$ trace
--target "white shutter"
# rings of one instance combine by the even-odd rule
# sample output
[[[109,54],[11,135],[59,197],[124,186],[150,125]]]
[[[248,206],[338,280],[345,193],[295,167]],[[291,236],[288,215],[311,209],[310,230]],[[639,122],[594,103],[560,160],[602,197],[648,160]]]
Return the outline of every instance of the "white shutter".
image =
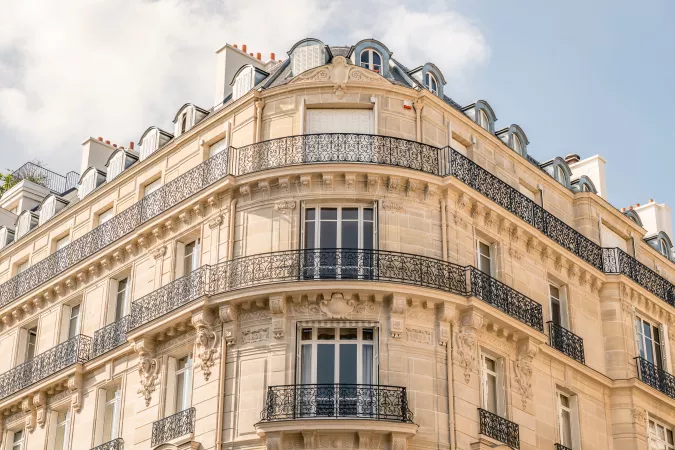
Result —
[[[635,351],[634,356],[639,358],[640,354],[640,339],[639,334],[640,326],[634,307],[632,307],[632,313],[631,311],[634,327],[635,341],[634,339],[635,347]]]
[[[93,170],[89,170],[82,180],[78,190],[78,196],[81,201],[84,198],[95,189],[97,176],[98,173],[96,169],[91,169]]]
[[[227,149],[227,138],[224,138],[212,144],[209,149],[209,157],[212,157],[221,152]]]
[[[670,347],[668,331],[668,325],[664,324],[659,325],[659,330],[661,334],[661,341],[663,360],[663,367],[667,372],[671,373],[671,362]]]
[[[61,325],[60,338],[60,342],[64,342],[68,339],[69,331],[70,319],[71,311],[71,307],[65,304],[62,309]]]
[[[39,221],[39,225],[41,225],[48,221],[54,215],[55,211],[55,204],[56,200],[54,196],[50,196],[49,198],[45,200],[45,201],[40,209]]]
[[[241,97],[247,93],[252,87],[252,83],[253,71],[252,67],[248,67],[243,69],[236,79],[233,90],[233,101]]]
[[[627,248],[626,240],[619,235],[603,224],[601,224],[601,237],[600,235],[602,247],[608,248],[612,248],[617,247],[626,252]]]
[[[28,338],[28,330],[24,328],[20,328],[18,334],[18,342],[16,358],[16,365],[20,364],[24,362],[26,357]]]
[[[370,109],[307,109],[306,134],[327,133],[352,133],[373,134],[373,111]]]
[[[481,407],[487,411],[488,406],[487,377],[487,367],[486,367],[484,355],[480,352],[480,373],[481,395]]]
[[[26,212],[21,214],[17,222],[16,236],[15,240],[17,240],[27,233],[30,229],[30,223],[31,217],[30,212]]]
[[[498,414],[502,417],[506,417],[506,399],[505,376],[505,363],[504,358],[499,358],[497,361],[497,387],[499,390],[497,397],[498,409]]]
[[[112,180],[120,174],[124,169],[124,163],[126,155],[125,151],[119,151],[110,161],[106,175],[106,179],[108,182]]]
[[[176,245],[175,273],[174,279],[178,279],[184,275],[184,266],[185,248],[185,244],[181,242],[177,242]]]
[[[378,201],[374,201],[373,204],[373,235],[374,233],[373,240],[373,247],[374,249],[378,249],[380,248],[379,241],[379,237],[378,228],[379,224],[378,217]]]
[[[153,129],[144,137],[142,142],[140,146],[140,161],[144,160],[157,150],[158,144],[158,129]]]
[[[177,359],[173,357],[168,357],[167,366],[166,398],[165,399],[166,402],[165,407],[165,416],[167,416],[176,413],[175,408],[177,396],[176,375],[177,363]]]

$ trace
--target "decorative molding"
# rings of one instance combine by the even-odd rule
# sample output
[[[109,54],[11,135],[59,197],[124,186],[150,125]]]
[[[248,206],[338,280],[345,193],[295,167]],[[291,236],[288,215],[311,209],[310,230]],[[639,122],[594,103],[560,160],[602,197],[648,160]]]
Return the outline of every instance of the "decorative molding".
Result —
[[[285,334],[286,314],[286,301],[283,295],[275,295],[269,297],[269,309],[272,320],[272,331],[275,339],[283,339]]]
[[[390,336],[395,339],[400,339],[405,329],[405,315],[408,304],[407,299],[404,295],[393,294],[391,302],[390,325]]]
[[[167,246],[163,245],[152,251],[152,255],[155,260],[161,259],[162,258],[166,255],[167,251]]]
[[[333,187],[334,183],[333,176],[332,174],[322,174],[322,178],[323,190],[325,192],[333,192]]]
[[[517,345],[517,353],[516,360],[514,365],[515,379],[518,390],[521,396],[523,410],[525,409],[528,399],[532,397],[532,361],[538,352],[538,346],[532,342],[530,338],[522,338]]]
[[[427,344],[432,345],[432,332],[426,329],[412,328],[406,328],[406,337],[407,341],[412,342],[423,344]]]
[[[283,195],[289,195],[290,193],[290,181],[289,177],[281,177],[279,178],[278,179],[278,184],[279,192]]]
[[[366,184],[367,184],[366,188],[368,193],[377,193],[379,186],[380,180],[379,176],[370,174],[368,174],[367,177]]]
[[[155,346],[153,341],[147,338],[143,338],[133,343],[133,348],[139,355],[139,370],[141,388],[137,389],[139,394],[143,395],[146,407],[149,406],[153,393],[159,383],[160,362],[159,358],[154,357]]]
[[[481,327],[483,323],[483,316],[475,311],[471,310],[460,316],[460,329],[457,335],[457,348],[456,352],[460,367],[464,370],[464,378],[467,385],[470,381],[471,373],[477,370],[477,332]]]
[[[297,76],[290,82],[291,84],[311,82],[322,82],[332,84],[335,94],[339,99],[343,98],[346,92],[346,85],[350,83],[359,83],[376,84],[386,86],[391,86],[391,83],[383,77],[367,69],[353,65],[344,56],[334,56],[329,64],[315,68]]]
[[[390,176],[387,181],[387,192],[390,194],[398,194],[400,186],[400,179],[396,177],[392,177]]]
[[[219,214],[209,219],[208,224],[209,228],[212,230],[219,227],[223,224],[223,216]]]
[[[68,378],[67,385],[68,391],[71,395],[71,406],[75,412],[80,412],[83,405],[84,386],[82,373],[76,372],[75,374]]]
[[[240,187],[239,191],[241,196],[244,201],[251,201],[251,188],[249,184],[245,184],[241,186]]]
[[[163,239],[164,233],[162,226],[163,225],[158,225],[151,230],[152,234],[157,241],[161,241]]]
[[[184,211],[179,214],[179,219],[183,224],[187,226],[190,225],[191,221],[191,215],[189,211]]]
[[[438,193],[436,186],[433,185],[429,183],[428,182],[425,186],[424,191],[424,200],[427,201],[432,198],[437,196],[437,191]]]
[[[195,349],[196,362],[202,370],[205,381],[209,380],[212,368],[218,358],[218,340],[214,328],[215,321],[210,309],[205,308],[200,311],[193,313],[191,321],[196,330]]]
[[[219,307],[219,317],[223,324],[223,337],[226,341],[226,345],[234,345],[236,338],[236,333],[238,313],[236,306],[232,302]]]
[[[269,198],[270,194],[270,184],[268,180],[263,180],[258,182],[258,188],[261,192],[263,198]]]
[[[402,204],[395,202],[386,200],[382,202],[382,207],[384,210],[398,212],[403,212],[404,208]]]
[[[346,319],[348,316],[354,309],[356,305],[356,301],[351,297],[349,299],[345,299],[343,293],[332,293],[330,300],[324,299],[320,302],[319,307],[326,315],[330,319]]]
[[[311,192],[312,179],[310,175],[304,175],[300,176],[300,189],[302,193],[307,193]]]
[[[353,192],[355,191],[356,181],[356,175],[353,173],[345,173],[345,190],[349,192]]]
[[[269,338],[269,327],[261,327],[257,328],[242,330],[240,339],[242,344],[251,344],[263,341],[267,341]]]
[[[296,201],[294,200],[281,200],[276,202],[275,203],[275,210],[282,214],[287,214],[289,213],[296,208]]]

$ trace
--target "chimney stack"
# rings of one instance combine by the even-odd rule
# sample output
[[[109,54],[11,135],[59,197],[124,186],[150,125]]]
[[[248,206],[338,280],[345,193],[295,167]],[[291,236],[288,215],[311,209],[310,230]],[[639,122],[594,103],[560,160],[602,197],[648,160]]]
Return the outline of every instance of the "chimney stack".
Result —
[[[577,154],[568,154],[565,158],[565,162],[569,164],[573,164],[580,161],[580,156]]]
[[[233,44],[233,47],[236,49],[238,49],[238,45],[237,44]]]

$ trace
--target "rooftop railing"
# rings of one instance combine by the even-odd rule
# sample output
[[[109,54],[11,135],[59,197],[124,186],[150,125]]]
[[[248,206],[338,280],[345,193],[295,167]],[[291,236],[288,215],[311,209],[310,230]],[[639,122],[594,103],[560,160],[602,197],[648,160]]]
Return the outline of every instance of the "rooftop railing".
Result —
[[[90,358],[91,338],[84,335],[78,335],[36,356],[32,359],[0,375],[0,399],[3,399],[48,377],[64,369],[79,363],[85,363]]]
[[[19,180],[27,179],[35,182],[45,187],[55,193],[60,194],[65,192],[77,186],[79,179],[79,174],[75,172],[69,172],[64,176],[31,162],[27,162],[11,174],[12,178]]]
[[[328,163],[332,162],[376,164],[406,168],[440,176],[453,176],[481,194],[500,205],[597,269],[612,274],[623,274],[671,305],[675,307],[675,286],[634,258],[618,249],[601,247],[474,162],[449,147],[441,148],[402,139],[382,136],[344,133],[329,133],[287,137],[271,140],[239,148],[230,147],[177,178],[87,234],[0,285],[0,307],[6,305],[124,236],[149,220],[228,175],[242,175],[270,169],[300,164]]]

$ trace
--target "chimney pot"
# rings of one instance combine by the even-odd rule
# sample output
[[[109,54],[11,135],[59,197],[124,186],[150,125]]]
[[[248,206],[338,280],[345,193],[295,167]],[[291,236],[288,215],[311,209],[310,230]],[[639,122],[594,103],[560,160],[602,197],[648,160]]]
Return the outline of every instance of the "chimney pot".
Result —
[[[621,209],[621,212],[625,212],[626,210],[625,206],[624,208],[623,206]]]
[[[251,56],[252,58],[254,55],[252,52],[248,54]]]
[[[628,209],[629,210],[633,210],[633,206],[629,206]]]
[[[641,206],[640,205],[639,203],[638,203],[637,202],[635,206],[636,208]]]
[[[133,150],[134,148],[134,142],[132,141],[130,141],[129,146],[129,148]]]
[[[116,148],[117,148],[117,144],[113,144],[113,147]]]
[[[570,163],[575,163],[580,161],[580,156],[577,154],[569,154],[565,157],[565,161],[569,164]]]
[[[110,145],[110,141],[109,140],[105,140],[105,144]]]
[[[270,60],[274,61],[275,59],[275,53],[270,53]]]
[[[238,47],[238,45],[237,44],[233,44],[233,46],[236,50]]]
[[[259,60],[261,60],[261,53],[259,52],[256,53],[256,58]]]
[[[654,199],[649,199],[649,203],[654,203]]]
[[[97,140],[99,141],[103,141],[103,138],[102,137],[98,137]]]
[[[243,44],[241,49],[242,51],[242,52],[246,53],[247,49],[247,45],[245,44]]]

